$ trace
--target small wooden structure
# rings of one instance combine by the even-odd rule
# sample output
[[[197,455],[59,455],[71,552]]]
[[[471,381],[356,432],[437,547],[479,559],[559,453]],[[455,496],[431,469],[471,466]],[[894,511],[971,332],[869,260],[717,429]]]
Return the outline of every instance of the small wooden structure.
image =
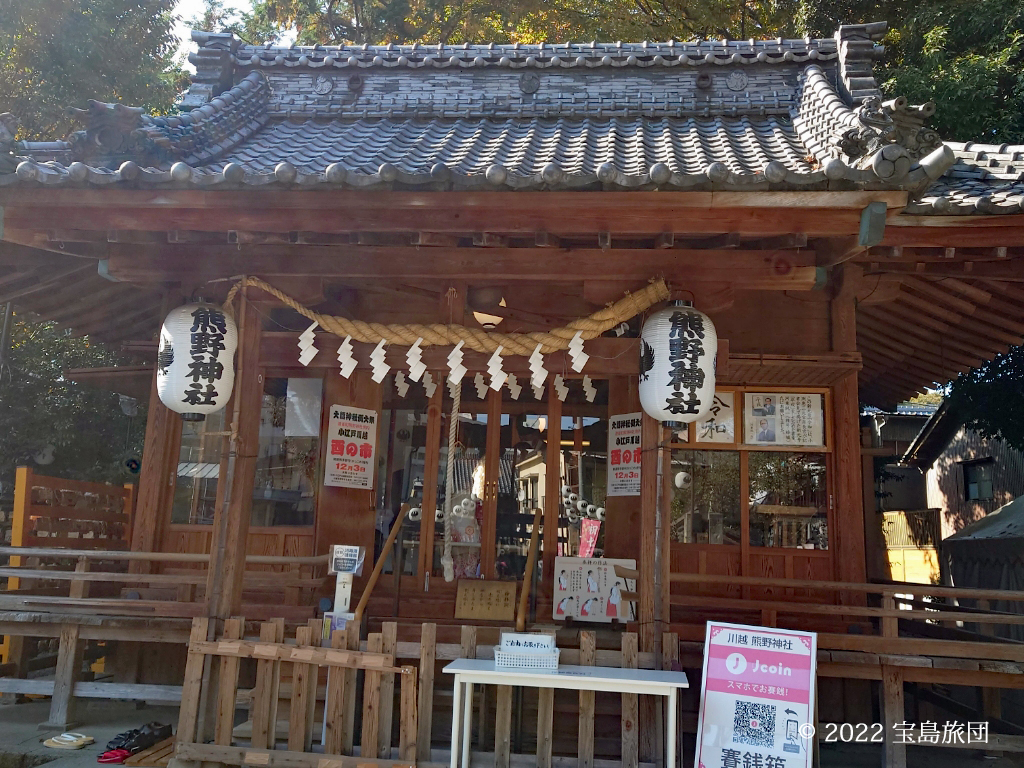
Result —
[[[624,629],[637,632],[639,658],[662,664],[704,636],[703,621],[713,615],[819,630],[837,685],[822,694],[831,718],[870,722],[868,680],[881,680],[888,708],[899,711],[905,679],[1015,687],[1019,651],[931,615],[912,586],[914,611],[895,613],[896,586],[866,584],[866,542],[881,542],[858,424],[859,403],[888,405],[1004,352],[1024,334],[1024,225],[1015,167],[1024,148],[945,143],[923,125],[935,106],[883,100],[871,71],[885,24],[844,25],[833,39],[510,46],[252,47],[226,34],[196,33],[195,76],[181,116],[150,116],[129,107],[93,102],[83,114],[85,129],[64,140],[0,145],[0,299],[133,353],[153,367],[160,319],[192,296],[220,303],[231,293],[240,336],[232,403],[200,424],[184,423],[152,393],[130,550],[129,582],[153,590],[176,584],[168,615],[209,618],[210,642],[238,615],[255,618],[246,595],[257,569],[321,565],[331,544],[363,545],[384,574],[375,584],[359,576],[368,634],[395,620],[399,638],[428,622],[441,634],[459,633],[466,621],[455,617],[459,578],[516,581],[523,625],[556,627],[555,557],[579,553],[579,521],[562,506],[562,485],[605,509],[598,555],[637,561],[635,608]],[[465,348],[466,377],[459,404],[443,384],[454,343],[423,347],[422,361],[436,386],[406,380],[408,344],[391,344],[372,362],[377,327],[461,326],[467,334],[548,332],[659,280],[707,314],[717,326],[719,420],[674,431],[643,415],[639,496],[606,495],[609,417],[639,412],[640,316],[584,344],[590,361],[578,372],[568,351],[543,355],[548,380],[532,393],[527,357],[503,358],[523,390],[488,388],[488,353]],[[377,470],[371,490],[324,484],[333,406],[377,413]],[[296,345],[312,313],[370,324],[364,340],[352,342],[355,371],[340,375],[337,335],[315,331],[316,357],[302,366]],[[452,490],[479,497],[476,532],[445,543],[448,450],[452,450]],[[78,625],[38,602],[4,619],[3,630]],[[780,397],[802,406],[810,443],[765,436],[783,429]],[[655,707],[640,701],[637,759],[657,760]],[[333,592],[318,569],[290,585],[308,612]],[[139,366],[81,374],[95,384],[138,386]],[[120,626],[144,604],[105,603],[105,627]],[[457,579],[446,582],[442,558],[450,550]],[[619,648],[617,635],[598,634],[597,648]],[[393,520],[416,508],[387,541]],[[562,639],[585,646],[572,628]]]

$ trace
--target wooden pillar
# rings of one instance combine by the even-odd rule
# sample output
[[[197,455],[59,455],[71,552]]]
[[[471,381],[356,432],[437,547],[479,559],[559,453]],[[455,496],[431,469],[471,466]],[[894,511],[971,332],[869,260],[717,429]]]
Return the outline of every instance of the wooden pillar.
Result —
[[[24,546],[25,526],[29,518],[29,507],[31,503],[32,468],[20,465],[16,470],[15,492],[11,524],[11,546],[16,547]],[[6,635],[0,648],[0,662],[17,664],[13,677],[27,677],[28,647],[27,637],[19,635]],[[21,578],[12,577],[7,580],[7,591],[13,591],[21,588]],[[12,568],[23,565],[21,556],[11,556],[8,563]],[[5,698],[14,698],[5,695]]]
[[[834,469],[836,477],[833,484],[835,505],[833,519],[836,529],[834,533],[830,532],[837,578],[842,581],[863,583],[866,579],[865,531],[862,466],[857,375],[853,373],[843,378],[833,388],[834,432]],[[856,302],[854,291],[860,268],[849,264],[843,264],[833,268],[833,297],[830,304],[831,351],[842,353],[856,352]],[[847,595],[847,599],[861,601],[864,595]]]
[[[851,372],[833,387],[833,400],[835,439],[833,468],[836,476],[833,485],[835,496],[833,519],[836,529],[835,533],[830,535],[837,580],[854,583],[863,583],[866,579],[865,535],[861,453],[860,449],[859,406],[857,375]],[[845,597],[852,601],[863,602],[864,594],[850,594]]]
[[[57,662],[54,674],[54,686],[48,722],[40,725],[41,729],[65,730],[74,726],[74,690],[83,661],[83,649],[79,636],[80,628],[78,623],[61,625]]]
[[[181,417],[162,404],[157,393],[156,372],[154,368],[150,394],[141,469],[135,513],[132,518],[131,535],[131,551],[154,552],[161,550],[163,532],[169,522],[174,491],[182,428]],[[150,563],[142,561],[130,561],[129,566],[130,573],[150,573]]]
[[[640,514],[640,550],[637,564],[640,577],[636,585],[639,596],[639,607],[638,614],[640,647],[642,652],[657,652],[662,628],[655,623],[661,620],[657,609],[659,604],[656,588],[656,575],[661,565],[657,550],[658,536],[656,515],[659,495],[662,491],[658,486],[658,470],[659,456],[658,445],[662,431],[659,422],[644,413],[641,422],[641,444],[642,448]]]
[[[248,531],[250,523],[255,472],[259,445],[259,427],[264,383],[259,361],[261,326],[260,316],[242,291],[237,313],[239,343],[234,391],[228,406],[231,435],[226,439],[227,447],[220,480],[212,535],[207,587],[208,611],[211,618],[223,620],[240,613]]]
[[[885,730],[884,768],[907,768],[906,744],[902,740],[893,726],[904,722],[904,677],[902,668],[894,666],[882,665],[882,718]]]
[[[502,400],[501,392],[489,389],[486,400],[488,424],[485,448],[485,477],[483,499],[483,518],[481,529],[480,572],[484,579],[495,579],[496,543],[496,523],[501,457],[501,422]]]
[[[546,457],[543,544],[542,593],[549,597],[553,596],[554,564],[558,543],[558,523],[561,499],[561,423],[562,405],[553,388],[553,376],[548,376],[548,409],[546,435],[547,445]]]
[[[661,490],[658,483],[659,455],[658,445],[662,432],[661,423],[644,413],[641,422],[641,447],[640,550],[637,564],[640,577],[637,581],[639,634],[641,652],[659,653],[662,628],[660,613],[660,599],[657,593],[656,575],[661,565],[658,555],[657,505]],[[660,753],[658,736],[661,706],[653,697],[644,696],[640,702],[640,761],[655,761]]]
[[[423,484],[423,495],[421,510],[419,558],[417,570],[420,585],[426,591],[428,587],[426,575],[432,572],[434,561],[435,519],[440,453],[439,449],[443,422],[443,396],[446,386],[445,381],[446,373],[432,373],[437,383],[433,396],[429,399],[426,438],[426,451]],[[420,678],[422,686],[423,676],[421,671]],[[421,714],[420,724],[424,720]]]
[[[622,559],[638,559],[640,548],[640,524],[641,510],[637,497],[620,496],[606,498],[605,545],[605,556],[609,558]],[[638,376],[614,376],[609,379],[609,418],[618,415],[638,412],[641,410],[638,391]]]
[[[314,550],[318,554],[327,553],[331,545],[340,544],[366,547],[366,562],[362,576],[354,580],[353,599],[358,600],[371,570],[374,553],[376,522],[375,489],[356,489],[322,486],[319,491]],[[356,370],[348,380],[342,378],[337,370],[329,370],[326,378],[321,433],[329,441],[328,430],[332,407],[336,405],[358,407],[380,412],[382,404],[382,387],[372,381],[371,374],[368,370]],[[327,455],[329,446],[325,445],[323,453]],[[317,476],[322,479],[322,467]]]

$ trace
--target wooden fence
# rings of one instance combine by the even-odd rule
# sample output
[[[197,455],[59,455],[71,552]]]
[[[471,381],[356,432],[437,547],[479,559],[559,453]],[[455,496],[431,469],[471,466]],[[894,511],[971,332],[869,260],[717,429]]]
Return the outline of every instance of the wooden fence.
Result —
[[[434,720],[450,687],[436,677],[438,666],[456,658],[493,658],[493,644],[477,643],[477,627],[462,626],[460,643],[437,643],[437,625],[422,624],[419,641],[398,641],[398,623],[388,622],[360,644],[354,624],[347,632],[334,632],[330,648],[319,648],[319,624],[298,627],[294,643],[284,641],[283,621],[262,623],[258,640],[241,640],[241,619],[227,621],[221,639],[207,642],[208,620],[194,619],[175,754],[179,759],[288,768],[328,768],[368,765],[446,766],[450,754],[444,749],[431,749]],[[513,753],[513,687],[497,686],[478,696],[476,744],[472,762],[502,768],[529,764],[549,768],[577,761],[552,754],[556,738],[568,721],[556,723],[553,689],[538,691],[535,756]],[[584,764],[599,768],[648,766],[640,761],[639,699],[636,694],[621,694],[620,725],[614,736],[621,740],[621,760],[595,759],[597,736],[607,738],[613,734],[595,734],[595,693],[579,692],[575,751],[586,758]],[[595,632],[580,632],[580,649],[562,648],[562,663],[631,668],[655,668],[656,654],[639,652],[636,633],[622,633],[620,649],[597,649]],[[212,700],[205,708],[205,720],[198,712],[206,656],[220,656],[217,683],[210,683]],[[239,659],[256,659],[255,685],[247,690],[239,688]],[[665,667],[672,668],[678,661],[676,637],[665,635]],[[249,707],[249,721],[232,729],[236,704]],[[309,745],[323,742],[323,753],[311,754]],[[400,695],[395,695],[395,676],[402,678]],[[447,723],[441,723],[440,738],[446,741]],[[356,671],[362,669],[365,678],[358,687]],[[202,745],[203,735],[215,743]],[[275,749],[284,741],[288,750]]]
[[[182,760],[209,761],[235,765],[258,765],[273,768],[345,768],[349,766],[412,766],[416,763],[417,713],[417,672],[414,666],[395,667],[395,655],[384,651],[384,633],[368,636],[369,651],[349,650],[348,644],[359,644],[353,632],[334,631],[329,649],[320,647],[321,622],[315,621],[296,630],[294,644],[285,644],[283,620],[262,623],[258,642],[242,640],[244,621],[238,617],[225,622],[224,634],[218,641],[207,641],[210,620],[197,617],[192,626],[175,747],[176,757]],[[256,660],[256,681],[251,693],[251,747],[232,746],[240,662],[243,658]],[[277,750],[277,718],[283,663],[291,663],[287,750]],[[352,729],[346,725],[354,722],[356,670],[364,671],[362,726],[360,757],[353,756]],[[324,753],[312,753],[318,681],[322,669],[326,672],[325,714],[322,737]],[[216,688],[205,711],[212,714],[213,722],[201,715],[202,684],[207,657],[219,657]],[[398,755],[392,757],[393,692],[396,675],[401,678]],[[210,732],[214,735],[212,744],[205,743]]]

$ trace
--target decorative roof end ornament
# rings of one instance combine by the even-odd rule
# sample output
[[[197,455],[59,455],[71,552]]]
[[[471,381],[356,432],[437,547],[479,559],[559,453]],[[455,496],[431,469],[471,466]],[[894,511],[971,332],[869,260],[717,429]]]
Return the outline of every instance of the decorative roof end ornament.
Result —
[[[883,181],[898,182],[908,175],[915,162],[942,146],[941,139],[935,131],[924,126],[924,121],[935,113],[934,102],[918,105],[909,105],[904,97],[883,102],[878,96],[870,96],[854,112],[858,124],[846,130],[833,140],[834,146],[849,159],[852,166],[862,170],[871,170]]]

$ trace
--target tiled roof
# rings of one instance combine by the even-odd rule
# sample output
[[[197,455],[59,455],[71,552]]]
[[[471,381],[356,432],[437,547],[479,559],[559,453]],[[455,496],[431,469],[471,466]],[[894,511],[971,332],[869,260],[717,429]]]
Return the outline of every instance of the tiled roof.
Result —
[[[995,145],[946,142],[957,158],[956,164],[917,201],[907,208],[908,213],[927,214],[934,213],[954,215],[1020,213],[1024,204],[1024,145]]]
[[[463,182],[503,183],[514,186],[610,184],[631,187],[653,183],[682,187],[709,182],[707,168],[720,163],[723,180],[731,174],[734,183],[742,183],[742,177],[768,185],[763,173],[772,162],[780,180],[795,176],[794,182],[824,181],[824,174],[815,172],[790,122],[779,118],[611,118],[501,120],[439,119],[408,121],[361,119],[354,121],[278,121],[224,159],[257,172],[272,172],[277,162],[288,162],[303,174],[318,175],[334,163],[344,169],[349,180],[390,178],[401,183],[422,183],[426,178],[441,183],[460,176]]]
[[[183,104],[194,108],[178,117],[151,117],[125,107],[94,102],[85,113],[88,128],[63,141],[18,145],[0,166],[0,185],[19,183],[235,188],[244,186],[486,188],[527,189],[904,189],[919,194],[953,162],[949,152],[905,151],[897,144],[880,151],[887,142],[856,109],[881,109],[871,64],[880,54],[885,24],[843,26],[834,38],[797,40],[433,46],[283,47],[245,45],[228,34],[194,33],[201,49],[191,57],[197,71]]]

